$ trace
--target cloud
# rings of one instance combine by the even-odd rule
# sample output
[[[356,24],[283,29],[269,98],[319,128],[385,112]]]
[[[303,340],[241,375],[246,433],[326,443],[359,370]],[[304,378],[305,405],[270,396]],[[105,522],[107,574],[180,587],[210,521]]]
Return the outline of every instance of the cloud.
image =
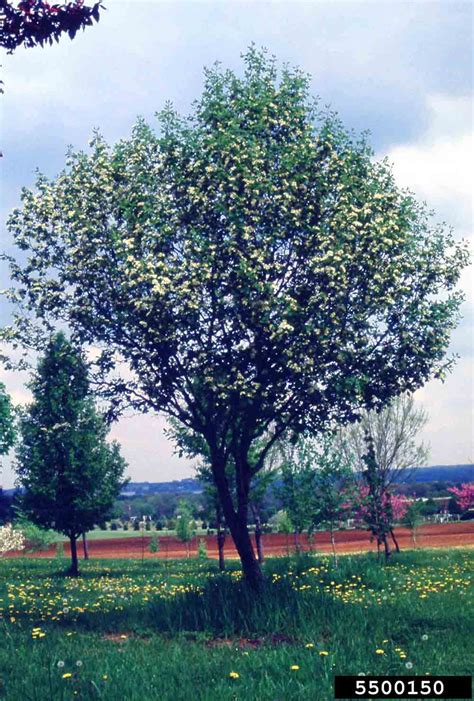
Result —
[[[387,156],[393,162],[395,176],[399,182],[411,188],[431,205],[435,207],[438,218],[444,218],[459,231],[462,236],[472,236],[472,207],[474,148],[472,129],[472,96],[455,97],[443,95],[435,95],[427,98],[427,105],[430,115],[430,122],[427,130],[417,142],[395,146],[388,151]]]
[[[430,118],[426,131],[418,141],[396,145],[384,154],[392,162],[395,176],[400,185],[411,189],[433,209],[438,220],[444,220],[453,227],[456,238],[473,239],[472,225],[474,180],[473,170],[472,103],[471,96],[436,95],[426,97]],[[428,409],[429,421],[419,438],[431,445],[430,463],[447,464],[472,462],[474,458],[474,439],[472,431],[473,399],[473,367],[474,313],[473,280],[474,267],[470,265],[463,273],[459,286],[466,294],[466,300],[461,309],[463,319],[452,335],[450,353],[460,356],[453,370],[444,383],[432,380],[415,394],[416,402]]]

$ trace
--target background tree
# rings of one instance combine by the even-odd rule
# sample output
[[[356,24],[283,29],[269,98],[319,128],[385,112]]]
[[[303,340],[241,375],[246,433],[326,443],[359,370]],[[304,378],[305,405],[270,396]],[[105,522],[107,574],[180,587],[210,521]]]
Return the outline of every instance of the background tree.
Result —
[[[58,540],[57,534],[50,530],[38,527],[37,525],[26,519],[22,518],[20,513],[20,517],[15,522],[15,528],[20,531],[25,541],[24,548],[26,551],[32,553],[46,550],[54,543]]]
[[[463,483],[460,487],[456,487],[448,488],[448,492],[453,494],[461,513],[465,513],[469,510],[474,508],[474,483]]]
[[[22,512],[39,526],[56,530],[69,538],[71,546],[71,574],[78,575],[77,538],[106,517],[124,483],[123,475],[126,467],[117,443],[107,444],[106,439],[108,428],[96,410],[90,394],[86,365],[80,353],[72,347],[63,334],[59,333],[51,337],[44,356],[39,361],[37,371],[31,384],[33,400],[21,416],[16,468],[19,485],[25,490],[21,500]]]
[[[287,555],[289,556],[290,552],[289,545],[289,535],[294,532],[294,527],[292,522],[287,512],[284,509],[280,510],[273,516],[272,521],[277,533],[280,533],[286,535],[286,545]]]
[[[339,527],[342,521],[347,518],[354,486],[352,467],[338,447],[331,434],[320,438],[313,448],[314,458],[313,468],[315,472],[313,486],[313,495],[310,506],[311,531],[318,527],[323,527],[329,530],[334,561],[337,567],[337,555],[335,541],[335,532]]]
[[[14,409],[10,398],[6,391],[4,384],[0,382],[0,457],[8,453],[8,452],[13,445],[15,440],[15,426]]]
[[[417,532],[420,525],[423,521],[424,515],[424,505],[422,501],[414,499],[408,504],[402,520],[403,524],[410,530],[412,538],[413,544],[416,547]]]
[[[295,551],[299,553],[300,547],[299,536],[310,527],[312,520],[312,509],[314,497],[315,477],[312,444],[307,440],[301,437],[295,446],[286,446],[285,453],[281,468],[281,482],[278,492],[284,510],[292,526]]]
[[[380,411],[363,411],[359,421],[342,429],[339,435],[339,446],[348,459],[352,460],[354,469],[361,472],[364,468],[364,457],[367,451],[366,435],[372,440],[379,476],[385,489],[389,489],[393,484],[409,478],[411,468],[425,465],[428,455],[428,449],[422,444],[417,444],[418,435],[428,421],[428,416],[424,408],[417,408],[412,395],[406,393],[397,397]]]
[[[8,226],[23,255],[10,269],[17,288],[9,295],[20,304],[18,323],[3,336],[32,347],[37,337],[27,322],[28,311],[47,324],[66,323],[75,339],[102,349],[96,364],[102,372],[99,387],[116,415],[126,406],[166,413],[203,437],[208,447],[213,479],[248,582],[258,589],[262,576],[248,530],[249,488],[275,442],[287,431],[319,433],[334,421],[353,422],[362,408],[379,408],[401,392],[413,391],[450,366],[444,359],[462,296],[453,290],[468,256],[464,246],[455,244],[452,234],[431,224],[427,214],[409,193],[397,189],[387,162],[374,163],[367,143],[347,132],[333,113],[320,110],[309,94],[309,76],[285,66],[279,74],[275,60],[252,48],[245,55],[243,77],[217,66],[206,71],[203,95],[188,118],[181,118],[169,105],[160,113],[158,134],[140,120],[130,136],[111,149],[96,133],[89,153],[69,153],[66,169],[53,182],[40,175],[34,192],[24,189],[22,207],[11,215]],[[233,500],[226,475],[232,462],[238,503]],[[254,451],[255,440],[263,438],[258,453]],[[131,372],[119,373],[123,363]]]
[[[187,557],[189,557],[189,543],[193,538],[195,533],[194,520],[193,522],[192,512],[189,503],[184,500],[180,500],[179,504],[176,510],[176,534],[179,540],[185,543]]]
[[[25,546],[25,540],[20,530],[16,529],[11,524],[0,526],[0,557],[13,550],[22,550]]]
[[[7,0],[0,0],[0,46],[10,53],[23,44],[27,49],[38,45],[43,46],[47,43],[52,44],[53,40],[58,41],[61,35],[67,33],[72,40],[79,29],[93,24],[93,20],[99,21],[100,11],[103,6],[99,1],[90,6],[84,5],[84,0],[76,0],[66,3],[51,3],[41,0],[23,0],[19,2],[11,2]]]
[[[386,561],[392,553],[387,536],[391,535],[398,553],[400,549],[393,528],[394,522],[402,520],[406,512],[407,506],[406,501],[401,498],[391,494],[390,490],[386,487],[383,477],[383,472],[379,467],[376,460],[374,446],[371,438],[367,433],[366,438],[367,451],[363,458],[366,468],[362,474],[364,484],[360,485],[358,494],[354,499],[354,506],[356,510],[356,515],[364,521],[376,542],[378,551],[380,554],[380,545],[384,546]]]

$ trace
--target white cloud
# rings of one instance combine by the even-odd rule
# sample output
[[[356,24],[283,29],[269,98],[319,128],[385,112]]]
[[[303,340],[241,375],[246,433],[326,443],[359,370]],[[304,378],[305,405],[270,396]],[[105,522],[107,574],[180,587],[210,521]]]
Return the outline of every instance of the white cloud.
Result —
[[[454,233],[458,238],[473,239],[472,217],[474,188],[472,118],[472,100],[470,96],[458,97],[435,95],[427,99],[430,117],[426,131],[417,142],[395,145],[385,154],[392,163],[395,176],[399,185],[410,188],[433,209],[438,220],[443,220],[454,227]],[[463,272],[459,285],[466,293],[467,299],[461,310],[465,317],[452,336],[451,351],[461,355],[453,371],[443,384],[438,381],[431,381],[416,393],[415,400],[427,409],[430,418],[421,438],[431,445],[430,463],[443,464],[465,463],[474,460],[474,447],[472,427],[473,405],[473,367],[472,363],[473,347],[473,265]]]
[[[412,189],[431,206],[435,208],[437,215],[455,227],[464,236],[472,236],[472,196],[474,181],[474,145],[472,129],[472,96],[452,97],[436,95],[429,98],[427,102],[430,115],[430,122],[427,130],[421,139],[414,143],[397,145],[390,149],[386,155],[393,163],[395,175],[399,183]]]

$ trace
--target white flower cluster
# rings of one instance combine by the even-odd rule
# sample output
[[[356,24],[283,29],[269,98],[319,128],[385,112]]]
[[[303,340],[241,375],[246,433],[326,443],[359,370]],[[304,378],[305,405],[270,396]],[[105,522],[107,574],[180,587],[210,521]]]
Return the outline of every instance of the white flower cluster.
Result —
[[[6,553],[13,550],[22,550],[25,546],[25,540],[23,535],[19,530],[14,530],[11,524],[7,524],[4,526],[0,527],[0,557]]]

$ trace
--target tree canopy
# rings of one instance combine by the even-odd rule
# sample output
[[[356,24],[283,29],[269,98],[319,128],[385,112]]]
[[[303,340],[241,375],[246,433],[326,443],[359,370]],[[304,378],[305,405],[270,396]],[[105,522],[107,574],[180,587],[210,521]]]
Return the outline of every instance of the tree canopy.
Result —
[[[65,3],[50,3],[43,0],[23,0],[17,3],[6,0],[0,0],[0,18],[1,22],[0,37],[0,47],[7,49],[10,54],[17,48],[22,45],[28,48],[38,45],[52,44],[53,40],[58,41],[62,33],[67,33],[71,39],[75,36],[78,30],[92,24],[94,20],[99,22],[100,10],[103,6],[99,1],[90,6],[84,5],[84,0],[75,0]]]
[[[367,451],[367,436],[372,439],[377,468],[383,481],[384,488],[388,488],[395,483],[407,478],[411,469],[427,464],[428,450],[422,443],[417,443],[418,435],[428,421],[428,415],[424,409],[416,406],[412,394],[403,394],[396,397],[380,411],[363,411],[358,422],[340,429],[338,440],[339,448],[353,463],[356,470],[361,471],[365,468],[364,456]]]
[[[188,118],[180,117],[169,104],[158,116],[158,132],[139,119],[130,137],[111,147],[96,133],[87,152],[69,153],[66,169],[52,181],[40,174],[34,191],[24,189],[22,206],[10,216],[9,227],[19,248],[27,253],[27,262],[12,260],[12,275],[17,287],[11,295],[23,308],[5,338],[31,345],[33,336],[24,314],[30,311],[51,327],[66,323],[76,340],[102,350],[97,363],[103,372],[101,388],[116,413],[130,404],[140,409],[162,411],[203,436],[208,446],[212,470],[225,515],[250,580],[259,576],[246,526],[249,484],[276,440],[287,431],[322,430],[333,421],[354,421],[362,408],[379,408],[399,393],[413,390],[446,369],[445,354],[462,296],[454,289],[467,255],[448,230],[432,225],[424,207],[396,186],[388,162],[375,163],[365,139],[351,135],[332,112],[321,109],[310,96],[310,77],[285,65],[280,72],[274,59],[252,47],[245,55],[243,77],[216,65],[205,72],[204,91]],[[226,478],[226,465],[233,459],[239,504],[233,505]],[[251,445],[267,435],[256,456]]]
[[[15,424],[14,409],[10,397],[7,392],[4,384],[0,382],[0,456],[5,455],[14,444],[15,436]]]

